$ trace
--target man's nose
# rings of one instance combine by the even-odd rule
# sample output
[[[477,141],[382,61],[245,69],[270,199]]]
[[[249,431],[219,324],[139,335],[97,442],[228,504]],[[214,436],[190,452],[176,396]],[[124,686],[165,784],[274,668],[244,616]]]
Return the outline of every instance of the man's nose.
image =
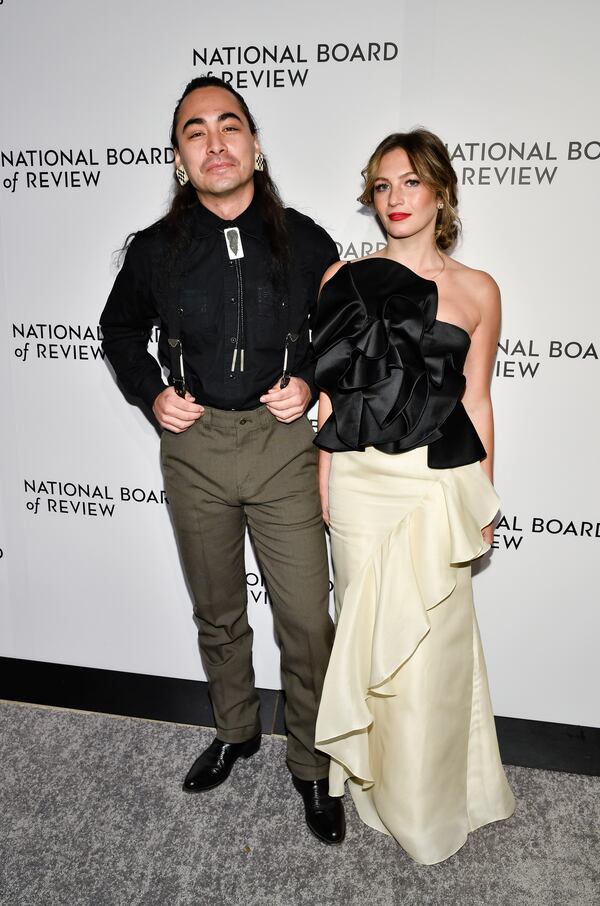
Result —
[[[209,130],[207,137],[207,153],[218,154],[225,150],[225,146],[222,135],[218,129],[214,130]]]

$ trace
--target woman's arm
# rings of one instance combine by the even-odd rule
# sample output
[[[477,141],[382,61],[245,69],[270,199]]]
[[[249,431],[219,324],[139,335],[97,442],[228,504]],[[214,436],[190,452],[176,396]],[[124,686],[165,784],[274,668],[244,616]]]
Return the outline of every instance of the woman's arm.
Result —
[[[319,488],[323,518],[324,522],[329,526],[329,493],[328,488],[332,454],[319,448],[318,455],[318,478]],[[329,396],[322,391],[319,396],[318,407],[317,425],[319,430],[332,413],[332,405]]]
[[[479,322],[471,338],[471,343],[464,368],[466,387],[462,402],[481,439],[487,455],[481,464],[489,478],[493,481],[494,425],[490,387],[493,368],[496,356],[500,329],[501,310],[499,289],[494,280],[487,274],[477,271],[475,284],[476,298],[479,315]]]
[[[492,373],[496,355],[500,329],[501,313],[500,293],[497,284],[489,275],[478,272],[475,288],[480,319],[471,339],[471,343],[465,364],[466,389],[463,398],[463,404],[479,436],[486,451],[486,456],[481,465],[491,482],[493,482],[494,440],[494,424],[492,403],[490,389]],[[493,528],[491,524],[483,530],[484,540],[491,545],[493,537]]]
[[[323,518],[324,522],[329,526],[329,495],[328,488],[332,454],[319,448],[318,455],[318,478]],[[318,406],[317,425],[319,431],[332,412],[332,404],[328,395],[321,390],[319,397]],[[321,281],[320,292],[323,287],[346,262],[336,260],[325,272]]]

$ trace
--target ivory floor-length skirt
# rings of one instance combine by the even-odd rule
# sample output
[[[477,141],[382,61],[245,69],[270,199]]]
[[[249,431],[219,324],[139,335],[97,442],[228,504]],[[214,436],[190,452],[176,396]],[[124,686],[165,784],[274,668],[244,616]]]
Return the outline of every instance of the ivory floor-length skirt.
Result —
[[[412,858],[427,865],[441,861],[458,851],[472,829],[511,816],[515,803],[500,761],[483,654],[472,599],[470,562],[488,549],[480,533],[498,511],[498,497],[479,463],[446,470],[429,469],[426,446],[397,456],[376,451],[333,453],[330,486],[331,537],[338,621],[335,643],[324,686],[316,731],[316,746],[331,756],[330,794],[341,796],[347,779],[361,820],[379,831],[393,835]]]

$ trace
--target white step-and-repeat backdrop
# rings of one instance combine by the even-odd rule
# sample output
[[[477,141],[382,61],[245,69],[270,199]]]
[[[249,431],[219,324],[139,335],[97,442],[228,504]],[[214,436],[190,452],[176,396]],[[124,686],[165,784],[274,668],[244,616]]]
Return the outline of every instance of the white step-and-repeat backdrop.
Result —
[[[244,94],[261,127],[262,143],[286,200],[328,228],[346,259],[366,254],[382,239],[376,225],[357,205],[361,169],[374,145],[389,132],[423,124],[445,139],[459,175],[464,236],[456,257],[493,274],[503,290],[504,318],[494,386],[497,428],[497,485],[504,507],[491,558],[478,571],[475,587],[496,712],[500,715],[598,726],[600,673],[597,569],[600,550],[600,504],[597,479],[600,331],[597,236],[600,139],[597,114],[599,6],[595,2],[434,0],[379,0],[373,8],[357,2],[280,2],[211,4],[190,0],[106,0],[98,5],[74,0],[3,0],[0,4],[2,126],[0,142],[1,344],[2,426],[0,504],[0,655],[185,678],[202,678],[190,602],[180,567],[159,471],[157,434],[143,414],[120,395],[100,350],[98,318],[116,273],[112,255],[130,231],[147,226],[164,212],[173,176],[168,134],[173,105],[190,77],[209,72],[226,78]],[[278,658],[264,586],[250,551],[247,560],[249,608],[255,631],[255,666],[260,686],[279,688]]]

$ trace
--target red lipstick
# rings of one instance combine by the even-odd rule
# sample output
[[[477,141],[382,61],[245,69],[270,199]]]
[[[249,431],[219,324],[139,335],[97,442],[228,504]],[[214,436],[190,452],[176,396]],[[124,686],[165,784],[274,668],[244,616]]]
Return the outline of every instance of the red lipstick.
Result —
[[[410,213],[402,212],[394,212],[389,215],[389,219],[393,221],[402,221],[406,219],[412,215]]]

